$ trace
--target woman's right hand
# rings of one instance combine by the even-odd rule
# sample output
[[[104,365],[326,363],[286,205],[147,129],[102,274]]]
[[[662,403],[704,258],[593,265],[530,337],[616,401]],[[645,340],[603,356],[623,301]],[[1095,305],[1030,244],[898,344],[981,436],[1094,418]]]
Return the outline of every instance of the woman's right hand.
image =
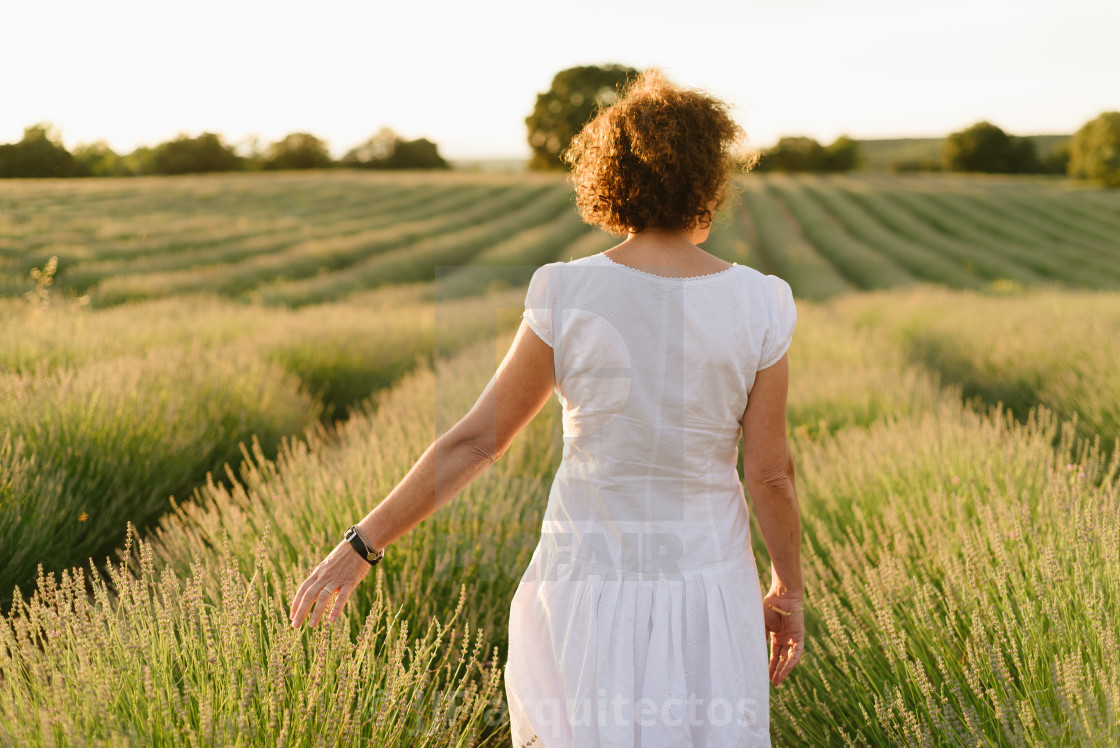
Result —
[[[763,599],[764,618],[770,651],[769,676],[772,684],[777,687],[799,661],[804,650],[805,639],[804,611],[787,616],[769,607],[769,604],[786,611],[794,611],[803,607],[803,595],[780,595],[772,589]]]

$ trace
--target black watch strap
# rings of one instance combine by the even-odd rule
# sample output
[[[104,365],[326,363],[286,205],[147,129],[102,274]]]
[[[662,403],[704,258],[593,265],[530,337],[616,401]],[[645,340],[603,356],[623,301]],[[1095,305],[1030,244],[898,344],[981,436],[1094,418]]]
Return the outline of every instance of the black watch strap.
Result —
[[[364,559],[373,567],[384,557],[384,550],[380,550],[367,546],[360,531],[356,525],[352,525],[347,531],[344,538],[358,553]]]

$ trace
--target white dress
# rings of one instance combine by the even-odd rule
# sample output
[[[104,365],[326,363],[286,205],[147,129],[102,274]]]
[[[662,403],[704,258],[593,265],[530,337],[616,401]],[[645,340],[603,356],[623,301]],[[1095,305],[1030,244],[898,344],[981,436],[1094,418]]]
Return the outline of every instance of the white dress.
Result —
[[[741,418],[757,371],[778,361],[789,347],[797,316],[790,288],[783,280],[737,264],[718,273],[674,279],[622,265],[601,253],[568,262],[553,262],[537,268],[530,283],[523,318],[553,350],[558,397],[563,407],[563,457],[551,487],[540,538],[511,603],[505,683],[514,748],[595,748],[599,746],[747,747],[770,746],[768,656],[759,580],[751,548],[747,507],[736,467]]]

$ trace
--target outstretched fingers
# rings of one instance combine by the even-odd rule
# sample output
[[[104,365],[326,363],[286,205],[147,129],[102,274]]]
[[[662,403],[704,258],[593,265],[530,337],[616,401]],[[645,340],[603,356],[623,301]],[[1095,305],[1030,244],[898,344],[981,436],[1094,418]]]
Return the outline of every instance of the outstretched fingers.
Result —
[[[335,601],[329,618],[327,623],[332,623],[338,619],[344,606],[353,590],[358,586],[353,583],[345,583],[338,589],[338,596]]]
[[[770,647],[771,651],[769,665],[769,678],[774,685],[777,685],[776,675],[781,663],[782,646],[779,642],[779,636],[775,633],[771,632],[770,637]]]
[[[299,628],[311,611],[310,625],[316,626],[330,597],[334,591],[329,584],[325,584],[318,574],[313,573],[300,585],[294,597],[290,617],[292,627]]]
[[[289,616],[290,621],[293,627],[298,627],[302,622],[305,612],[303,608],[303,603],[314,577],[308,577],[297,589],[294,595],[290,609]]]
[[[317,627],[335,590],[328,585],[322,587],[314,597],[314,605],[309,622],[312,627]]]
[[[779,661],[774,678],[775,685],[780,684],[799,661],[804,648],[803,643],[799,643],[789,638],[786,643],[780,645]]]

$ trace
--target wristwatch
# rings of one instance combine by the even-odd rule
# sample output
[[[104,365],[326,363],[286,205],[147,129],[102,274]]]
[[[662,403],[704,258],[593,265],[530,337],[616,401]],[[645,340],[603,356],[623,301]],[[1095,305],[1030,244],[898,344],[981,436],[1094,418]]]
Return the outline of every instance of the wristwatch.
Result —
[[[385,549],[378,550],[368,545],[364,536],[356,525],[352,525],[346,532],[344,536],[344,541],[350,543],[363,559],[367,561],[371,566],[375,566],[384,556]]]

